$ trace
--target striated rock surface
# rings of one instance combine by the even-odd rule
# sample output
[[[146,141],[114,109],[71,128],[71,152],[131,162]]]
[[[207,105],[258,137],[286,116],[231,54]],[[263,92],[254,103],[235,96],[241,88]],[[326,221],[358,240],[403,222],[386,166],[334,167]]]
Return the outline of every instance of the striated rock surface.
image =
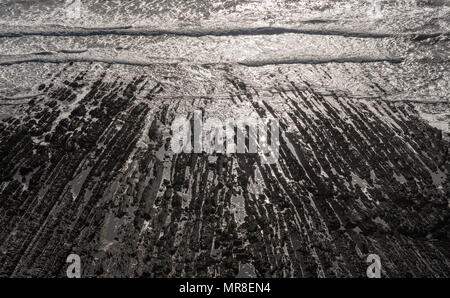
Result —
[[[259,76],[268,69],[256,68],[249,71],[265,88],[255,87],[251,79],[238,77],[239,67],[233,70],[236,76],[223,77],[221,86],[212,80],[210,87],[222,90],[208,96],[171,96],[167,88],[184,90],[180,85],[174,87],[169,78],[159,81],[144,74],[128,79],[117,76],[113,69],[74,64],[64,64],[61,72],[48,77],[37,89],[41,94],[30,99],[23,114],[3,119],[0,126],[1,188],[0,275],[20,277],[41,276],[65,276],[66,258],[70,253],[80,254],[84,276],[133,277],[228,277],[238,275],[240,266],[253,266],[255,275],[262,277],[365,277],[367,255],[374,253],[381,257],[384,277],[441,277],[450,275],[449,236],[449,142],[443,139],[441,131],[426,124],[411,104],[387,101],[382,97],[356,98],[329,90],[319,90],[303,79],[298,66],[279,66],[280,70],[290,74],[282,81]],[[272,115],[280,120],[280,157],[275,165],[263,165],[256,154],[173,154],[170,148],[171,124],[176,115],[191,115],[195,109],[204,111],[204,117],[220,117],[256,113],[262,117]],[[328,77],[327,68],[347,66],[306,66]],[[225,74],[216,69],[210,76],[218,78]],[[213,72],[206,67],[198,72]]]
[[[6,1],[0,4],[0,207],[0,277],[66,277],[66,257],[73,253],[81,256],[82,277],[366,277],[368,254],[380,256],[383,277],[450,277],[449,90],[449,24],[450,8],[446,1],[419,1],[415,7],[399,7],[399,1],[383,1],[382,17],[369,14],[372,1],[227,1],[81,1],[77,18],[59,1]],[[236,119],[275,117],[280,123],[279,157],[275,164],[262,164],[259,154],[174,154],[171,148],[173,119],[182,115],[192,119],[194,111],[202,111],[203,118]]]

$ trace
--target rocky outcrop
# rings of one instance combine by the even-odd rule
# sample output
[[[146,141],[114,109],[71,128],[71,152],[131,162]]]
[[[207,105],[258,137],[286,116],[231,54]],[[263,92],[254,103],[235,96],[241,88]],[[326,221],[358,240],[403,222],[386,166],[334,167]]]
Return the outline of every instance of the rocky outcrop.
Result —
[[[259,74],[291,71],[297,66],[272,66],[268,69],[254,69],[248,77],[227,75],[220,84],[212,82],[222,92],[201,96],[178,96],[165,92],[166,88],[173,88],[171,79],[158,80],[152,75],[114,76],[115,70],[107,69],[96,72],[71,63],[35,87],[41,94],[27,101],[25,112],[2,120],[0,126],[0,276],[27,277],[65,277],[66,257],[73,252],[81,256],[83,277],[236,277],[242,265],[252,266],[257,277],[365,277],[367,254],[377,254],[381,257],[383,277],[446,277],[450,276],[449,203],[449,144],[439,130],[422,121],[411,103],[384,100],[383,93],[390,86],[371,85],[378,95],[365,98],[358,98],[333,89],[321,90],[302,77],[282,80]],[[170,149],[171,123],[176,116],[184,114],[191,118],[195,109],[204,111],[206,117],[257,113],[261,118],[270,115],[280,120],[280,156],[276,164],[264,165],[256,154],[173,154]],[[319,66],[312,66],[325,77],[333,77]],[[210,77],[222,75],[205,67],[198,72],[211,72]],[[197,86],[181,85],[178,90],[182,93]],[[261,85],[252,84],[253,76]]]

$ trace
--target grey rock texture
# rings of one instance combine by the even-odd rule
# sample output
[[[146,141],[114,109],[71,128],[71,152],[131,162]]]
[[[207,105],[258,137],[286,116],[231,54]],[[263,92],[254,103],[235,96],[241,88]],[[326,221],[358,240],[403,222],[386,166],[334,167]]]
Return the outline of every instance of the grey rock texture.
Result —
[[[7,17],[0,34],[0,122],[0,277],[66,277],[67,255],[79,254],[84,277],[366,277],[367,255],[376,253],[381,259],[383,277],[450,277],[449,93],[448,29],[448,5],[435,2],[407,12],[377,20],[356,19],[336,12],[338,1],[266,1],[258,6],[252,1],[185,1],[139,1],[140,5],[115,7],[108,1],[91,1],[80,24],[33,26],[43,16],[36,1],[27,24],[23,24],[23,3],[3,2],[2,12],[16,11],[22,22]],[[275,164],[262,164],[258,154],[174,154],[170,147],[172,121],[182,114],[192,119],[194,110],[201,110],[205,118],[275,117],[280,123],[280,156]],[[140,26],[149,16],[168,26],[163,28]],[[65,19],[52,5],[54,22]],[[111,17],[98,24],[91,24],[103,15]],[[110,21],[118,26],[110,29],[100,28]],[[354,12],[368,8],[356,5]],[[220,28],[225,19],[231,23]]]
[[[1,121],[1,227],[1,276],[65,276],[66,256],[75,252],[82,257],[83,276],[222,277],[237,276],[240,264],[253,264],[258,277],[365,276],[365,257],[372,252],[381,256],[384,276],[449,276],[449,212],[448,157],[449,143],[442,138],[442,132],[421,120],[411,104],[353,98],[333,93],[322,94],[300,78],[295,81],[276,82],[268,98],[239,78],[228,78],[225,85],[229,95],[223,98],[167,98],[163,96],[165,85],[142,76],[126,81],[105,79],[107,70],[92,81],[84,70],[74,76],[76,65],[70,65],[39,88],[42,93],[31,100],[23,118],[10,117]],[[262,116],[270,114],[279,119],[281,127],[280,158],[275,165],[262,165],[259,156],[252,154],[216,154],[214,158],[206,154],[173,154],[170,149],[170,122],[186,110],[202,109],[208,111],[222,105],[234,110],[254,111]]]

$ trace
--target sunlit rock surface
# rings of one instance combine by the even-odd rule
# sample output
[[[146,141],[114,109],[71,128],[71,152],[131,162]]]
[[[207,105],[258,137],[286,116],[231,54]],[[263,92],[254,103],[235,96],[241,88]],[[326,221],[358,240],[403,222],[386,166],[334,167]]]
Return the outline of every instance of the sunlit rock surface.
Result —
[[[79,18],[67,18],[65,1],[2,1],[0,39],[0,244],[0,277],[65,277],[67,256],[73,252],[81,257],[84,277],[365,277],[369,253],[381,256],[383,277],[446,277],[450,276],[449,124],[449,7],[447,1],[417,1],[417,5],[402,9],[387,0],[379,17],[370,13],[371,1],[120,1],[121,5],[98,0],[82,5]],[[201,110],[205,118],[275,117],[280,123],[280,156],[275,164],[262,164],[258,154],[174,154],[170,147],[172,121],[181,114],[191,118],[195,110]]]

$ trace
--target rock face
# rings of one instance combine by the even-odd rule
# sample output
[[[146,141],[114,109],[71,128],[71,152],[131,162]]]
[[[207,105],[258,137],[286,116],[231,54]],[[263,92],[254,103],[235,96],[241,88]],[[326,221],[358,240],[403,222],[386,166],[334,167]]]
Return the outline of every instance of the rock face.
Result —
[[[51,74],[35,87],[41,94],[29,99],[22,114],[4,119],[0,124],[0,154],[1,158],[0,189],[0,277],[64,277],[66,273],[66,257],[73,252],[81,256],[83,277],[236,277],[241,267],[260,277],[365,277],[368,254],[377,254],[381,257],[383,277],[442,277],[450,275],[449,204],[449,145],[440,131],[424,122],[410,103],[386,101],[381,97],[356,98],[341,92],[316,88],[303,78],[295,65],[276,66],[278,70],[291,75],[282,80],[260,75],[274,70],[266,67],[251,69],[247,79],[237,75],[222,78],[221,92],[206,96],[168,96],[165,89],[174,88],[169,78],[159,81],[145,74],[133,77],[114,76],[114,69],[97,69],[95,63],[87,67],[76,64],[62,64],[60,73]],[[256,154],[173,154],[170,148],[171,124],[176,116],[184,114],[190,117],[196,108],[209,116],[257,113],[261,118],[270,115],[280,120],[280,155],[277,163],[265,166]],[[341,65],[312,66],[317,73],[330,76],[325,70]],[[212,77],[221,77],[222,72],[205,68],[199,70]],[[252,85],[252,77],[269,87],[263,88]]]
[[[383,277],[450,277],[450,161],[449,157],[450,83],[450,7],[446,1],[383,1],[379,12],[372,1],[247,0],[77,1],[76,15],[59,1],[0,1],[0,277],[66,277],[68,255],[79,254],[83,277],[367,277],[367,256],[374,254],[380,256]],[[259,154],[173,153],[171,124],[180,115],[192,120],[195,111],[201,111],[204,118],[233,119],[274,117],[280,121],[279,157],[274,164],[262,164]]]

